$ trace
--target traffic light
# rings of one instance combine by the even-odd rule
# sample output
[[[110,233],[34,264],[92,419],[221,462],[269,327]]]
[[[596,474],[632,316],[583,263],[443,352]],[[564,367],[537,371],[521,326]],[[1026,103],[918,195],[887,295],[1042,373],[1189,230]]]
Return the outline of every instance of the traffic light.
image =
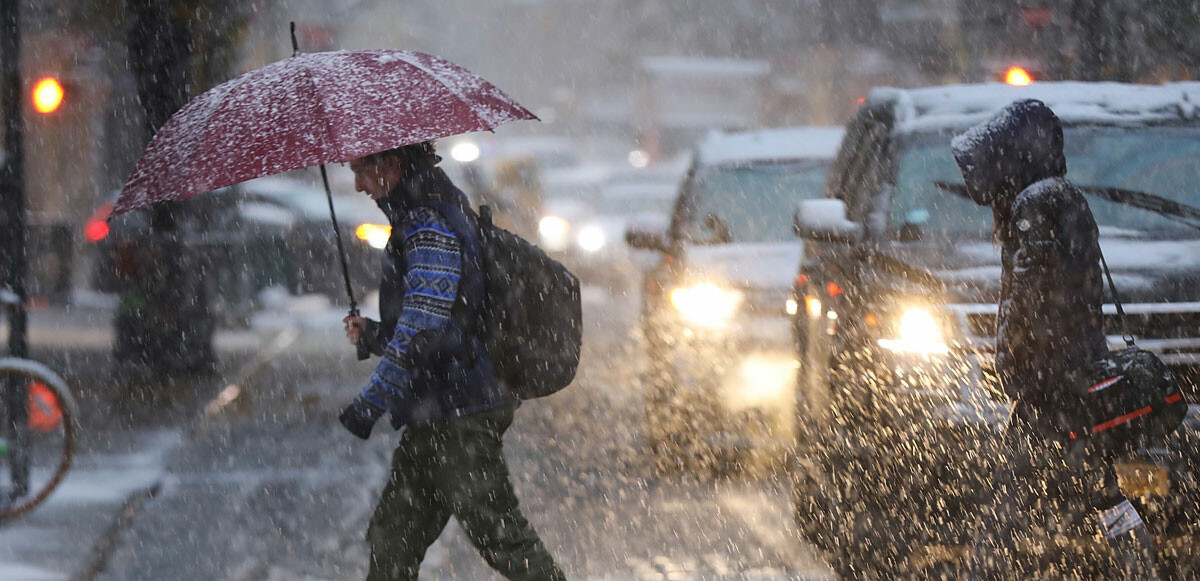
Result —
[[[1032,84],[1033,78],[1031,74],[1026,70],[1017,66],[1013,66],[1006,70],[1004,81],[1006,84],[1018,86],[1024,86]]]
[[[997,63],[990,67],[990,77],[995,81],[1014,86],[1026,86],[1044,80],[1045,75],[1041,68],[1034,63],[1010,64]]]
[[[64,93],[63,86],[56,77],[44,77],[35,84],[32,94],[34,109],[39,113],[47,115],[53,113],[59,109],[63,101]]]

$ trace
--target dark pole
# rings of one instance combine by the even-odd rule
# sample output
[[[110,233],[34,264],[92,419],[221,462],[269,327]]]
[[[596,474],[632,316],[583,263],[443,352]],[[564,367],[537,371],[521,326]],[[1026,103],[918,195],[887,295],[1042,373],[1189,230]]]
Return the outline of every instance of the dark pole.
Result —
[[[0,51],[3,57],[2,78],[5,158],[0,173],[0,232],[4,233],[0,239],[0,272],[7,275],[7,284],[18,298],[8,308],[10,328],[9,341],[9,354],[14,357],[28,357],[25,274],[26,270],[26,224],[23,167],[22,104],[22,86],[19,64],[20,51],[19,0],[0,0]],[[29,471],[27,450],[28,442],[28,424],[26,400],[26,387],[23,382],[11,381],[7,384],[8,434],[10,441],[10,465],[14,499],[27,494]]]
[[[142,307],[119,311],[113,320],[119,336],[114,352],[119,361],[142,361],[161,379],[210,370],[215,362],[212,339],[215,322],[207,299],[208,285],[203,273],[212,266],[214,251],[201,245],[189,246],[184,243],[184,228],[197,227],[193,207],[174,202],[155,204],[149,211],[151,231],[143,242],[152,256],[133,273],[124,292],[133,297]],[[130,22],[128,45],[131,69],[137,84],[137,95],[144,112],[144,137],[146,143],[188,100],[196,36],[200,23],[193,18],[194,11],[184,9],[195,3],[181,0],[125,0],[125,6]]]

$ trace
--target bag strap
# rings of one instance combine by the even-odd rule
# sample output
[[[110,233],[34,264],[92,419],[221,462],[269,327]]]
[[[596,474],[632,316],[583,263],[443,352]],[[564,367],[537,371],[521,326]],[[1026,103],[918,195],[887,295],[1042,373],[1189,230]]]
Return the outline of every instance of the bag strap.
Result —
[[[1128,347],[1132,347],[1136,344],[1133,336],[1129,331],[1125,313],[1112,277],[1102,251],[1100,251],[1100,258],[1102,266],[1110,288],[1115,307],[1117,312],[1119,324],[1122,331],[1122,336]]]

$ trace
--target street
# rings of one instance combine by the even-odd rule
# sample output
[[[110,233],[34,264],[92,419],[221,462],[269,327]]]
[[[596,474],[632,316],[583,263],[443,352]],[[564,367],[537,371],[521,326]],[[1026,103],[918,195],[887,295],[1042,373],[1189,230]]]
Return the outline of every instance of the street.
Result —
[[[160,433],[150,449],[165,450],[157,488],[131,508],[132,515],[92,557],[94,580],[216,579],[351,579],[365,576],[367,552],[363,534],[384,480],[396,434],[382,421],[367,443],[352,437],[336,422],[336,415],[373,368],[357,361],[341,335],[340,316],[327,313],[280,329],[257,359],[248,355],[228,374],[237,389],[217,393],[190,427]],[[641,406],[637,376],[643,359],[633,328],[637,311],[635,298],[613,298],[605,290],[585,289],[585,351],[576,383],[557,395],[523,404],[505,442],[511,470],[526,513],[571,579],[826,579],[825,566],[793,536],[786,489],[781,479],[744,475],[657,475],[642,447]],[[426,556],[421,579],[497,579],[453,521]]]

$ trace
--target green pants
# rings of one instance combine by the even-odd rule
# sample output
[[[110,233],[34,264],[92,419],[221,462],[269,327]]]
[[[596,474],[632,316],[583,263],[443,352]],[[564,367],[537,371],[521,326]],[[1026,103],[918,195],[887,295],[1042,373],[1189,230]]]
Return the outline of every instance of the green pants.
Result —
[[[455,516],[470,539],[489,565],[508,578],[516,580],[561,580],[565,578],[531,525],[520,512],[502,449],[502,435],[512,422],[514,408],[504,408],[451,420],[419,423],[408,427],[394,453],[392,473],[372,518],[367,534],[371,557],[368,581],[416,579],[426,550],[440,535],[450,516]]]

